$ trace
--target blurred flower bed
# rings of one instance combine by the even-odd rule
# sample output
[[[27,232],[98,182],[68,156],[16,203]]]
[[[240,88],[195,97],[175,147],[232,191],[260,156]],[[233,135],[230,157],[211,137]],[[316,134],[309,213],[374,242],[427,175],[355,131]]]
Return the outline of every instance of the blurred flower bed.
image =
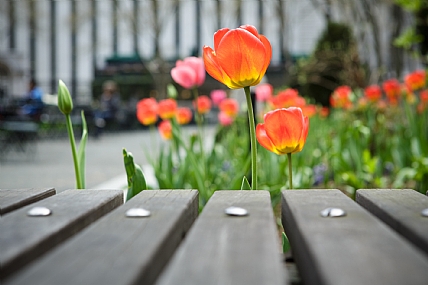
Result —
[[[378,85],[371,85],[364,89],[353,90],[347,86],[339,86],[331,96],[331,109],[312,104],[294,89],[286,88],[275,90],[268,83],[256,86],[256,97],[259,107],[256,116],[258,123],[263,122],[263,116],[269,111],[281,108],[300,107],[304,115],[310,118],[309,134],[304,149],[300,152],[293,155],[293,189],[322,188],[339,188],[353,198],[356,189],[369,188],[412,188],[424,193],[428,188],[428,94],[425,71],[420,70],[407,75],[402,83],[395,79],[387,80]],[[157,125],[162,137],[171,142],[161,152],[158,158],[150,158],[161,189],[199,189],[202,207],[214,191],[226,189],[242,189],[242,176],[251,177],[250,145],[247,114],[244,106],[240,108],[234,99],[228,98],[226,92],[219,90],[213,90],[210,96],[199,96],[194,106],[195,112],[174,107],[174,99],[166,99],[169,103],[152,101],[152,116],[160,115],[164,120],[175,116],[176,120],[166,120]],[[288,188],[288,165],[286,156],[278,156],[258,145],[258,189],[270,190],[274,206],[279,202],[281,190]],[[219,122],[211,148],[203,150],[204,131],[203,116],[213,105],[220,107]],[[189,137],[184,137],[180,125],[190,122],[192,113],[201,116],[199,132]],[[140,122],[144,123],[143,114],[141,106],[138,110]]]

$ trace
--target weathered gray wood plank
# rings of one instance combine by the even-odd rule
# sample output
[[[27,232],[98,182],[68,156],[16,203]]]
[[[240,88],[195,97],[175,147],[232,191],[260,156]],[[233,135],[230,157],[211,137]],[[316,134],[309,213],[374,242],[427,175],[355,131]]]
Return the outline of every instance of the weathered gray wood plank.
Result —
[[[428,276],[428,260],[425,255],[393,231],[386,225],[338,190],[288,190],[282,192],[282,219],[284,227],[290,241],[293,254],[304,284],[345,284],[349,285],[374,284],[422,284],[427,284]],[[328,207],[337,207],[343,209],[348,213],[345,217],[329,218],[321,217],[320,211]]]
[[[46,198],[50,196],[55,195],[56,191],[54,188],[31,188],[29,189],[0,189],[0,216],[5,215],[5,214],[30,204]]]
[[[275,224],[269,193],[265,191],[217,191],[210,199],[184,241],[171,261],[157,284],[184,284],[188,285],[197,284],[220,284],[224,285],[231,284],[286,284],[286,273],[282,263],[278,236]],[[243,207],[249,211],[249,215],[244,217],[237,217],[227,216],[224,211],[229,206]]]
[[[420,193],[410,189],[397,190],[391,189],[362,189],[357,191],[356,200],[360,205],[379,218],[411,242],[428,254],[428,217],[421,216],[421,211],[428,208],[428,197]]]
[[[0,273],[1,278],[5,278],[20,268],[38,257],[66,239],[73,235],[105,214],[123,203],[123,191],[119,190],[68,190],[15,211],[5,216],[0,219]],[[31,217],[27,216],[28,210],[36,206],[41,206],[49,208],[52,212],[51,216],[41,217]]]
[[[152,284],[171,256],[198,215],[198,195],[196,190],[148,190],[142,192],[123,205],[101,219],[59,247],[8,280],[5,284],[90,284],[94,285],[115,284]],[[129,208],[142,207],[151,212],[151,216],[146,218],[128,218],[124,215]]]

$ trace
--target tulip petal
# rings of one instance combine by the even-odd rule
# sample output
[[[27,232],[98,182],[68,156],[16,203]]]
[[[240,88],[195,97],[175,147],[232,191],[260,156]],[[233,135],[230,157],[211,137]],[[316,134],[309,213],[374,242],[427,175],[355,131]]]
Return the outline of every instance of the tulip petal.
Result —
[[[230,83],[230,79],[224,77],[225,74],[223,72],[220,66],[217,62],[217,58],[215,52],[209,47],[204,45],[203,50],[203,56],[206,72],[207,70],[208,74],[218,81],[219,81],[225,84],[225,78]]]
[[[227,28],[223,28],[214,33],[214,50],[218,50],[218,47],[222,39],[227,32],[229,32],[230,29]]]
[[[232,81],[230,85],[237,89],[246,86],[251,86],[255,82],[260,79],[260,72],[265,71],[264,69],[266,64],[266,51],[261,41],[251,33],[243,29],[238,29],[230,31],[224,35],[216,50],[217,60],[222,69]]]
[[[279,153],[278,153],[276,148],[266,133],[265,126],[265,124],[258,124],[256,127],[256,137],[260,145],[267,149],[268,150],[277,154],[281,154]]]
[[[180,65],[170,70],[171,71],[171,75],[174,81],[183,87],[187,89],[189,89],[193,87],[196,81],[196,76],[195,72],[190,66],[184,65]]]

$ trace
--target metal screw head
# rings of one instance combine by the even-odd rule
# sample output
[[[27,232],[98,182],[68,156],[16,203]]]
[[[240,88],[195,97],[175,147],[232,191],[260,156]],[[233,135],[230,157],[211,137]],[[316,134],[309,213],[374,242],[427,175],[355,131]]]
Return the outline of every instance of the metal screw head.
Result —
[[[137,217],[135,218],[144,217],[149,217],[151,214],[151,212],[143,208],[132,208],[126,211],[126,217]]]
[[[28,216],[35,217],[47,216],[51,215],[52,211],[49,209],[45,207],[32,207],[27,213]]]
[[[320,214],[323,217],[341,217],[346,216],[346,212],[343,209],[330,207],[321,211]]]
[[[425,208],[427,209],[423,209],[421,212],[421,215],[425,217],[428,217],[428,208]]]
[[[225,213],[230,216],[246,216],[248,215],[248,211],[246,209],[239,207],[232,206],[225,209]]]

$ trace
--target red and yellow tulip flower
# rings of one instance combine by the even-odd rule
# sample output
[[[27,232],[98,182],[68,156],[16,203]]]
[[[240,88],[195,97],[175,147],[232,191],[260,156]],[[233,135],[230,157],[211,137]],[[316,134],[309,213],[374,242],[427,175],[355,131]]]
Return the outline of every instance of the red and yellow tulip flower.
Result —
[[[367,87],[364,90],[365,97],[369,100],[367,101],[374,103],[379,101],[382,97],[382,92],[381,88],[377,85],[371,85]]]
[[[288,108],[278,109],[265,114],[263,124],[258,124],[256,128],[256,136],[259,143],[266,149],[279,155],[288,154],[299,152],[302,150],[307,138],[309,126],[309,121],[308,117],[304,116],[302,110],[297,107],[292,107]]]
[[[212,105],[211,101],[208,96],[204,95],[200,96],[196,99],[195,109],[196,108],[198,113],[201,114],[205,114],[210,111]]]
[[[234,99],[230,98],[226,99],[225,99],[220,103],[219,107],[220,111],[224,113],[228,116],[233,118],[238,114],[239,110],[239,106],[238,102]]]
[[[158,113],[160,117],[164,120],[173,118],[175,115],[177,108],[177,102],[173,99],[163,99],[165,100],[161,100],[158,105]]]
[[[169,120],[165,120],[161,122],[160,122],[158,126],[158,129],[160,134],[163,139],[168,140],[172,138],[172,125],[170,121]]]
[[[141,124],[146,125],[150,125],[154,124],[157,120],[158,116],[157,114],[158,110],[158,106],[157,101],[153,98],[147,98],[140,100],[137,104],[136,108],[136,112],[137,118]]]
[[[176,115],[176,119],[178,123],[178,124],[183,125],[188,124],[191,120],[193,115],[191,110],[189,108],[185,107],[181,107],[177,109]]]
[[[259,84],[269,65],[272,55],[272,49],[270,43],[266,37],[258,33],[257,29],[253,26],[249,25],[245,25],[235,29],[224,28],[217,31],[214,35],[214,49],[207,46],[203,46],[203,57],[206,71],[215,79],[232,89],[237,89],[252,86]]]

